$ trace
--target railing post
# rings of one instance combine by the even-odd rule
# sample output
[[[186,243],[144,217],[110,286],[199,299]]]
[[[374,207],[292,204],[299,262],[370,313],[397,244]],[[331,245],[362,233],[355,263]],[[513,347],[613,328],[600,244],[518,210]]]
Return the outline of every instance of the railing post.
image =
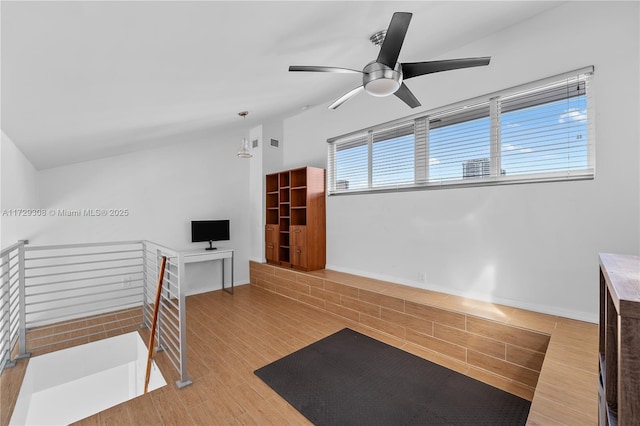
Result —
[[[180,362],[180,380],[176,381],[177,388],[182,388],[193,383],[188,377],[187,368],[187,355],[186,332],[186,299],[185,292],[182,285],[186,282],[185,277],[186,273],[184,259],[182,253],[178,253],[178,269],[177,274],[178,278],[179,310],[179,332],[180,346],[179,350]]]
[[[1,262],[4,267],[0,269],[0,273],[4,273],[0,289],[0,306],[4,307],[0,316],[7,320],[2,321],[2,330],[0,330],[0,335],[5,336],[0,344],[1,346],[6,348],[0,356],[0,372],[5,368],[15,366],[15,361],[11,361],[11,345],[12,337],[10,331],[11,322],[10,311],[11,304],[10,293],[10,251],[7,251]]]
[[[147,248],[146,241],[142,241],[142,277],[143,287],[142,285],[143,292],[142,299],[143,297],[142,304],[142,322],[140,326],[142,328],[147,327],[146,316],[146,309],[148,304],[146,295],[147,279],[148,268],[147,267]]]
[[[27,352],[26,343],[26,288],[25,265],[25,241],[22,241],[18,248],[19,276],[19,287],[18,291],[19,307],[19,355],[15,358],[19,359],[29,357],[31,354]]]

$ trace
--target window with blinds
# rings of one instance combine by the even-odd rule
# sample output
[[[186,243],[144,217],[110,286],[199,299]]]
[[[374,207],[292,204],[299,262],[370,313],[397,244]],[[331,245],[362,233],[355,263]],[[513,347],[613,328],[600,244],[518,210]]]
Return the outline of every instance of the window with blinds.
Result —
[[[378,131],[373,131],[371,136],[372,142],[371,158],[372,158],[371,170],[372,182],[372,187],[376,188],[380,187],[384,188],[393,185],[399,185],[412,184],[415,179],[415,160],[414,149],[415,143],[413,122],[405,123],[386,129]]]
[[[369,151],[368,136],[366,133],[348,139],[333,147],[332,163],[334,171],[333,175],[334,177],[331,187],[337,191],[348,191],[368,189],[371,185],[369,179]]]
[[[593,103],[590,99],[589,86],[594,67],[584,69],[509,89],[335,138],[329,139],[328,172],[329,194],[393,190],[440,188],[451,186],[464,186],[593,178],[595,164],[593,135],[591,129]]]
[[[478,106],[466,108],[461,111],[432,117],[428,119],[429,129],[429,168],[428,181],[434,183],[447,182],[470,178],[489,176],[490,154],[491,149],[489,107],[488,102]]]
[[[501,163],[505,175],[523,175],[539,173],[552,173],[557,172],[569,174],[589,169],[589,153],[587,129],[587,100],[585,79],[577,77],[558,84],[552,84],[509,96],[500,99],[500,137]]]

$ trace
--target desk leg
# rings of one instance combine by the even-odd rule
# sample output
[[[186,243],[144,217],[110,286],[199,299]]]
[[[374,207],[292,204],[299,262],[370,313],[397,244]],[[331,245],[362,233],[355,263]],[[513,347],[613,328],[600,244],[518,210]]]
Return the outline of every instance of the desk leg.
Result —
[[[233,294],[234,288],[234,280],[233,276],[234,266],[233,252],[232,255],[230,259],[231,265],[231,287],[229,288],[225,288],[225,260],[223,257],[222,262],[222,290],[225,291],[230,294]]]

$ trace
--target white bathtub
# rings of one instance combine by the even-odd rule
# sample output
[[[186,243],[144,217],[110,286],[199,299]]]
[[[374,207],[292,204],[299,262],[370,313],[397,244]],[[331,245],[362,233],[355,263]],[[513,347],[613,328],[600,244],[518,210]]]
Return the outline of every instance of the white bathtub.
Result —
[[[146,368],[147,348],[137,331],[126,334],[34,357],[29,360],[24,378],[10,423],[12,425],[65,425],[79,420],[143,394]],[[167,385],[164,378],[154,362],[152,366],[148,391]]]

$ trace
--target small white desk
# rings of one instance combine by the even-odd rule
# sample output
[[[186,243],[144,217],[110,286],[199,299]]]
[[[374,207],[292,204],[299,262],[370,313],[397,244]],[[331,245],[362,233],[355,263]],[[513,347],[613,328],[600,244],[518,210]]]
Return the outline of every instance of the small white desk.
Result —
[[[218,260],[222,260],[222,290],[227,292],[233,295],[234,283],[233,271],[234,267],[234,249],[220,248],[215,250],[208,250],[202,249],[182,251],[179,252],[180,264],[181,283],[186,283],[185,277],[186,275],[184,265],[188,263],[202,262]],[[230,288],[225,288],[225,259],[230,259]]]

